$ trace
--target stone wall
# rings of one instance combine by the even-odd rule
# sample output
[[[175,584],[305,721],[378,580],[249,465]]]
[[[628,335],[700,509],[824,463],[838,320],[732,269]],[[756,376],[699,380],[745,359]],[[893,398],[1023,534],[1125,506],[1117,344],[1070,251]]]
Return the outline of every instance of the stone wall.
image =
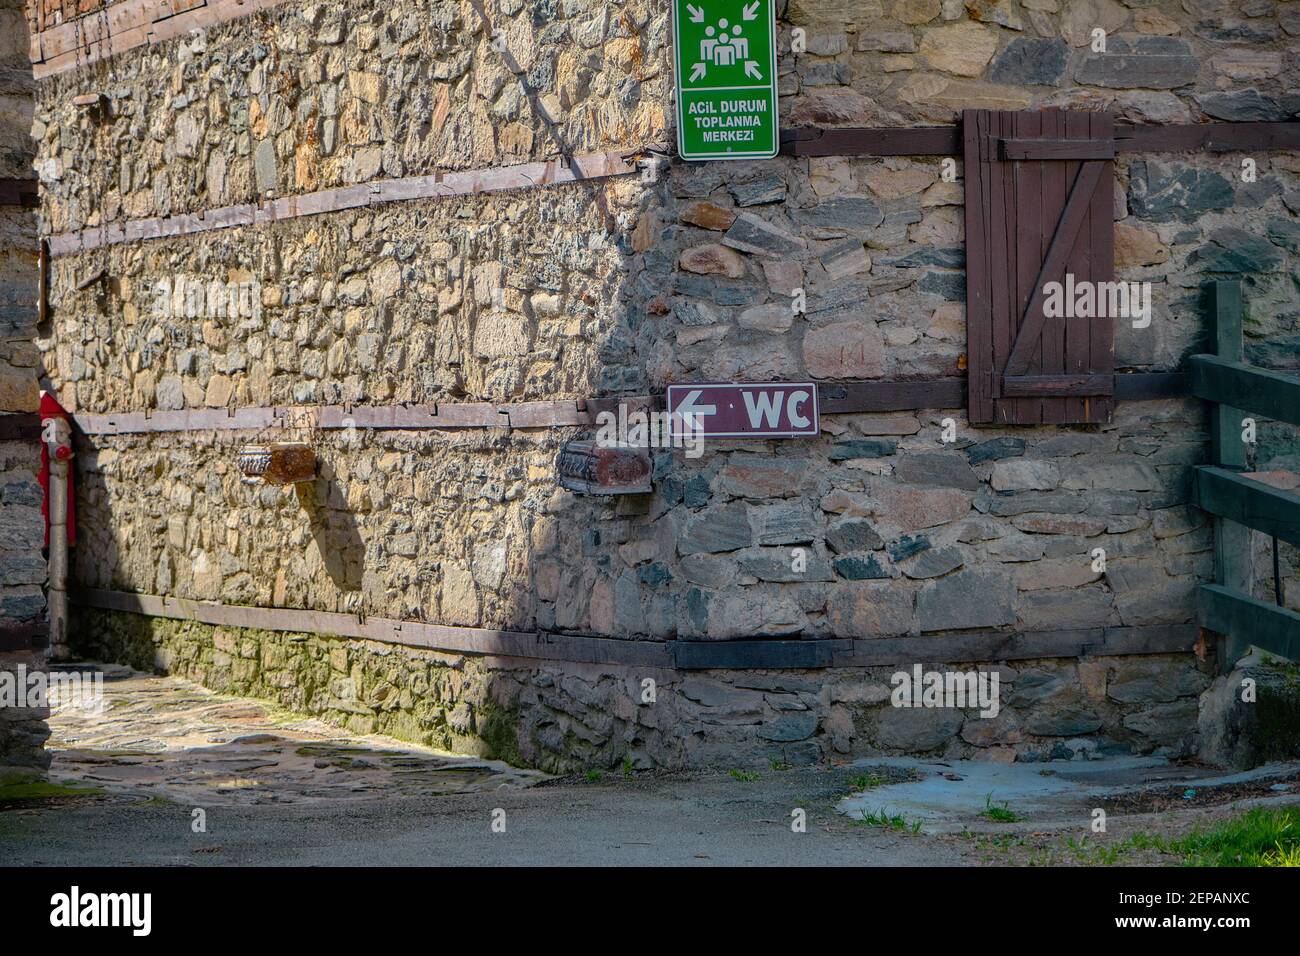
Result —
[[[645,0],[609,5],[588,2],[498,3],[490,16],[508,56],[495,49],[479,15],[468,2],[405,0],[398,3],[293,3],[114,59],[110,79],[92,70],[62,74],[41,83],[33,135],[41,144],[40,172],[46,189],[43,211],[48,231],[58,232],[115,220],[194,211],[389,177],[501,165],[565,154],[645,145],[663,137],[672,69],[665,70],[668,23],[661,6]],[[71,103],[73,95],[102,92],[110,106],[95,117]]]
[[[40,450],[37,441],[0,438],[0,626],[29,624],[44,615],[46,568],[42,552],[44,524],[40,512],[41,490],[37,482]],[[36,347],[37,229],[35,210],[0,205],[0,415],[34,413],[38,406],[38,352]],[[32,179],[33,148],[27,136],[31,123],[34,86],[28,61],[28,32],[19,0],[1,0],[0,5],[0,179]],[[0,764],[43,765],[42,744],[48,734],[42,711],[0,706]],[[13,672],[19,664],[32,668],[43,666],[42,655],[0,650],[0,671]]]
[[[315,433],[321,477],[300,492],[244,487],[232,469],[237,445],[262,436],[217,433],[92,439],[79,455],[80,581],[88,585],[242,604],[359,611],[387,617],[659,640],[936,635],[977,628],[1019,631],[1191,622],[1194,586],[1212,575],[1212,531],[1187,503],[1190,466],[1206,460],[1205,410],[1191,400],[1121,404],[1110,426],[971,428],[960,409],[827,416],[815,441],[711,443],[702,459],[659,453],[654,494],[621,504],[578,498],[552,484],[556,448],[578,432]],[[59,332],[41,342],[44,367],[64,404],[79,412],[336,403],[504,401],[646,394],[675,381],[928,378],[961,375],[965,348],[963,190],[935,158],[785,158],[759,163],[670,164],[653,183],[636,177],[356,210],[76,253],[57,260],[50,293]],[[503,3],[493,13],[505,39],[495,48],[470,4],[290,4],[42,82],[34,123],[49,231],[204,209],[338,185],[671,141],[667,26],[662,4]],[[1295,111],[1300,3],[955,2],[951,0],[811,1],[782,7],[781,49],[803,28],[807,53],[781,55],[782,125],[896,126],[952,122],[962,107],[1107,109],[1136,122],[1284,119]],[[1116,163],[1116,250],[1120,278],[1152,282],[1153,322],[1145,331],[1117,322],[1117,364],[1123,370],[1171,371],[1205,342],[1204,282],[1244,278],[1249,358],[1278,368],[1293,363],[1300,330],[1293,279],[1300,247],[1300,163],[1290,154],[1127,154]],[[910,748],[889,737],[836,710],[833,686],[875,687],[871,673],[709,676],[704,696],[718,695],[721,731],[687,704],[645,737],[612,675],[584,684],[557,665],[497,672],[483,662],[454,662],[519,709],[521,753],[530,761],[617,760],[639,738],[638,761],[675,766],[719,758],[742,739],[806,743],[819,754]],[[1195,723],[1191,656],[1016,665],[1038,690],[1017,696],[1022,738],[970,741],[955,716],[935,717],[943,738],[915,749],[1003,747],[1033,758],[1082,733],[1111,744],[1182,752]],[[264,667],[261,653],[290,639],[88,617],[88,644],[125,627],[143,650],[199,679],[344,717],[352,713],[309,694],[348,674],[396,688],[365,720],[467,746],[473,733],[441,729],[461,700],[433,681],[351,661],[298,686],[337,646],[308,637]],[[158,283],[257,290],[234,306],[168,307]],[[357,647],[358,659],[406,667],[421,654]],[[72,106],[72,96],[97,92],[110,102],[98,115]],[[764,737],[768,721],[795,721],[800,736]],[[1107,30],[1107,53],[1090,49],[1092,28]],[[807,292],[806,313],[790,308],[796,288]]]
[[[223,691],[270,699],[294,710],[324,716],[358,733],[382,732],[403,739],[555,771],[596,767],[761,767],[809,764],[823,759],[913,753],[1007,761],[1081,758],[1134,751],[1178,757],[1192,752],[1199,694],[1210,681],[1189,656],[1029,661],[995,667],[1001,683],[1001,711],[992,719],[969,710],[901,708],[889,704],[892,668],[834,669],[814,672],[674,671],[453,656],[411,648],[303,634],[242,630],[89,610],[77,619],[78,650],[145,668],[158,667]],[[645,681],[654,681],[652,701]]]
[[[1192,589],[1212,574],[1212,538],[1201,514],[1186,507],[1188,464],[1204,456],[1203,412],[1191,404],[1125,404],[1116,427],[1094,433],[1047,428],[983,431],[955,450],[940,443],[940,412],[828,418],[830,434],[808,443],[714,449],[697,461],[660,455],[658,488],[646,500],[620,504],[594,502],[555,488],[552,463],[563,432],[317,433],[320,478],[297,491],[243,485],[233,464],[237,448],[255,436],[230,433],[101,438],[79,456],[81,537],[75,576],[84,585],[242,604],[359,611],[386,617],[631,637],[719,639],[763,635],[864,637],[943,632],[974,627],[1037,629],[1176,623],[1192,620]],[[1092,570],[1094,548],[1106,549],[1106,571]],[[807,569],[792,570],[794,548],[804,549]]]

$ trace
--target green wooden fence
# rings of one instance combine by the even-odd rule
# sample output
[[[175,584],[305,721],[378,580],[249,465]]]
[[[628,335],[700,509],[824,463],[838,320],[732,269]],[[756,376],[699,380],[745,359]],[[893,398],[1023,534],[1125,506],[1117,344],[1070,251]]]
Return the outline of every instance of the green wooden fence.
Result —
[[[1243,340],[1241,287],[1238,281],[1218,281],[1212,290],[1217,355],[1195,355],[1189,360],[1192,394],[1212,403],[1212,464],[1195,469],[1193,503],[1215,517],[1215,583],[1198,588],[1199,624],[1225,637],[1228,663],[1237,660],[1250,644],[1290,660],[1300,659],[1300,614],[1251,597],[1250,528],[1273,536],[1275,540],[1300,545],[1300,496],[1245,476],[1246,448],[1243,438],[1243,417],[1254,416],[1300,425],[1300,376],[1252,367],[1242,361]]]

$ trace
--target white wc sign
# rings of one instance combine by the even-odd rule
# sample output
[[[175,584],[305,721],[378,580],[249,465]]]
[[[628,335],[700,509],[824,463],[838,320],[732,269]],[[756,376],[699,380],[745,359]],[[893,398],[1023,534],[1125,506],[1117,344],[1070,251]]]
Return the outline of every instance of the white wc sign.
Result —
[[[816,383],[770,383],[673,384],[667,388],[667,410],[670,415],[673,436],[713,438],[736,437],[774,438],[815,437],[820,429]]]

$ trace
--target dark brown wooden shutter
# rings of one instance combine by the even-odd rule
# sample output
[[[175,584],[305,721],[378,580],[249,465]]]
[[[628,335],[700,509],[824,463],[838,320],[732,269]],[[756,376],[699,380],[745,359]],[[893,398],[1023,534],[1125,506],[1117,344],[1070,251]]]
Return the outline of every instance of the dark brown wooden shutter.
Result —
[[[967,262],[968,387],[969,418],[972,423],[1090,423],[1110,421],[1113,409],[1113,320],[1109,318],[1044,318],[1044,287],[1050,282],[1064,282],[1067,271],[1078,281],[1104,282],[1113,280],[1113,118],[1107,113],[1058,111],[1016,112],[969,110],[963,113],[963,136]]]

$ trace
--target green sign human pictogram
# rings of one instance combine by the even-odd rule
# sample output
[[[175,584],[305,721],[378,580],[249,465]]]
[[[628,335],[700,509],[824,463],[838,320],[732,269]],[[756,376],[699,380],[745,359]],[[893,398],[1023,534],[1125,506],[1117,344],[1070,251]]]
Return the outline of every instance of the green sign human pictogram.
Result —
[[[674,0],[674,21],[678,143],[679,156],[685,160],[764,159],[776,157],[779,147],[776,55],[775,0]]]

